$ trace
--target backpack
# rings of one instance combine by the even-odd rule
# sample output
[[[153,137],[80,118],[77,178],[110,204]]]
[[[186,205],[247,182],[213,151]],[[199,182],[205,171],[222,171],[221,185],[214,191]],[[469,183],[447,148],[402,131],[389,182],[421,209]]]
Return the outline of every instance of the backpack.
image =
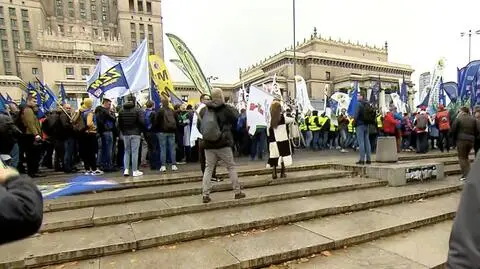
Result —
[[[214,110],[208,108],[207,107],[203,116],[201,119],[200,133],[202,134],[203,140],[212,142],[216,142],[220,140],[222,136],[221,128],[220,128],[217,117]]]
[[[72,118],[72,126],[74,131],[79,132],[83,132],[85,131],[87,127],[82,115],[83,113],[79,111],[76,111]]]
[[[364,103],[363,116],[363,118],[362,119],[365,124],[376,124],[376,113],[374,107],[369,103]]]
[[[449,130],[450,128],[450,124],[448,114],[447,112],[440,112],[437,114],[438,124],[439,130],[442,131]]]
[[[421,130],[425,130],[427,127],[428,123],[428,119],[426,115],[419,114],[416,118],[416,127]]]
[[[163,118],[164,130],[168,131],[172,130],[176,130],[177,125],[176,122],[174,112],[170,109],[164,109],[164,110]]]

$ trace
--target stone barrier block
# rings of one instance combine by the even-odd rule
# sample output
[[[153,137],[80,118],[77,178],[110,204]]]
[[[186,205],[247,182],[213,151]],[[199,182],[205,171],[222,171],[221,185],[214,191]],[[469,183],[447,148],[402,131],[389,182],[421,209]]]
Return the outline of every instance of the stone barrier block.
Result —
[[[379,164],[365,167],[365,175],[372,178],[384,179],[388,181],[389,186],[403,186],[410,182],[420,181],[421,182],[425,180],[436,179],[440,180],[444,178],[444,164],[441,162],[432,162],[417,164],[419,163],[409,162],[408,163],[386,164]]]
[[[396,141],[395,137],[394,137],[388,136],[390,137],[378,137],[377,140],[376,161],[376,162],[380,162],[382,163],[386,162],[388,163],[397,162],[398,160]]]

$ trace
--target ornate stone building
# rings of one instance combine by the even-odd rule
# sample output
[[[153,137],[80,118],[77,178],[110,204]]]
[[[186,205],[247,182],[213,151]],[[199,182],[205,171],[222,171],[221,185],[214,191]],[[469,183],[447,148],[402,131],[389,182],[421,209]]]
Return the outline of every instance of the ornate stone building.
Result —
[[[105,55],[117,59],[127,57],[145,37],[148,41],[150,53],[154,53],[163,57],[163,32],[160,0],[3,0],[0,6],[0,75],[15,76],[19,77],[24,81],[35,81],[36,76],[55,90],[63,83],[70,98],[78,98],[85,94],[86,85],[85,79],[93,70],[100,55]],[[7,81],[0,82],[0,87],[12,79],[3,78]]]
[[[381,47],[365,45],[322,37],[315,30],[309,40],[305,39],[302,43],[298,42],[296,48],[296,73],[305,79],[310,97],[314,100],[320,100],[324,98],[325,85],[328,85],[329,90],[328,94],[338,90],[351,88],[354,81],[358,81],[362,90],[370,89],[380,78],[382,89],[396,89],[400,79],[404,77],[409,86],[409,91],[412,92],[411,74],[415,71],[408,65],[388,62],[388,43]],[[284,96],[295,97],[294,84],[294,57],[293,48],[286,49],[245,69],[240,69],[240,81],[246,84],[262,85],[271,83],[274,75],[277,74],[277,82]]]

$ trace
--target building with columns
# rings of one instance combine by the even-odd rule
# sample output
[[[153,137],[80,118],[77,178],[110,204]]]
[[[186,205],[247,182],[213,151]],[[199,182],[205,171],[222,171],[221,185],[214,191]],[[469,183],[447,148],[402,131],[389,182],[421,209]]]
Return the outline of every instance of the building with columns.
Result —
[[[11,76],[18,77],[25,82],[33,82],[38,78],[55,90],[63,82],[68,97],[73,99],[80,98],[86,95],[86,78],[93,70],[100,55],[105,55],[119,60],[128,56],[136,49],[143,39],[147,38],[150,53],[160,55],[163,59],[163,31],[160,0],[3,0],[0,6],[0,86],[3,92],[12,82]]]
[[[240,81],[245,84],[264,85],[271,84],[275,73],[278,86],[286,98],[295,97],[294,82],[294,61],[296,61],[296,74],[301,76],[305,79],[310,98],[315,101],[323,101],[326,87],[328,96],[336,91],[347,91],[352,88],[354,81],[358,81],[361,90],[365,91],[372,88],[377,81],[381,80],[381,86],[386,92],[398,89],[399,79],[405,79],[409,87],[410,102],[413,106],[413,93],[411,76],[414,71],[409,65],[388,62],[388,42],[381,47],[367,45],[363,45],[357,42],[334,40],[320,36],[315,29],[309,39],[304,39],[301,43],[297,42],[295,59],[292,47],[284,49],[278,53],[263,60],[245,69],[240,69],[239,73]]]

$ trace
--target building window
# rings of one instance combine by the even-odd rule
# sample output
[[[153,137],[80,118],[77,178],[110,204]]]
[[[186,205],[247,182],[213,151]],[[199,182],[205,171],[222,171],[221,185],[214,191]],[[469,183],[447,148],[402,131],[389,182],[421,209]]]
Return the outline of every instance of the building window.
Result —
[[[10,7],[9,10],[9,15],[12,17],[16,17],[16,12],[15,8]]]
[[[20,49],[20,46],[19,41],[14,40],[13,43],[14,50],[16,50]]]
[[[135,32],[136,31],[135,24],[136,23],[130,23],[131,32]]]
[[[102,14],[102,20],[105,21],[107,20],[107,18],[106,14]]]
[[[330,80],[331,78],[331,73],[328,71],[326,71],[325,74],[326,80]]]
[[[68,8],[73,8],[73,0],[69,0],[68,3]]]
[[[4,64],[6,72],[11,72],[11,63],[7,61],[4,61]]]
[[[103,35],[104,33],[104,38],[107,39],[109,39],[109,31],[108,30],[104,30]]]
[[[82,77],[89,76],[90,74],[89,68],[81,68],[81,73]]]
[[[27,20],[23,20],[22,25],[23,23],[23,28],[26,29],[30,28],[29,27],[29,21]]]
[[[13,28],[17,28],[17,20],[13,18],[11,20],[11,27]]]
[[[32,74],[34,75],[38,75],[39,73],[39,69],[37,68],[32,68]]]
[[[3,17],[0,17],[0,25],[5,25],[5,22]]]
[[[13,40],[19,40],[19,31],[17,30],[12,30],[12,34]]]
[[[98,36],[98,29],[94,28],[93,29],[93,34],[94,36]]]
[[[24,9],[22,9],[21,12],[22,17],[24,18],[28,18],[28,10]]]
[[[136,48],[137,44],[135,40],[132,40],[131,43],[131,48],[133,52]]]
[[[86,19],[86,12],[83,10],[81,10],[80,13],[80,15],[82,19]]]
[[[5,29],[0,29],[0,37],[6,37],[7,36],[6,31]]]
[[[27,50],[31,50],[32,48],[32,42],[25,42],[25,49]]]
[[[129,8],[130,12],[134,12],[135,8],[134,10],[134,0],[129,0]]]
[[[153,41],[150,41],[148,44],[149,49],[149,53],[151,54],[155,54],[155,50]]]
[[[96,11],[96,4],[92,3],[91,8],[92,11]]]
[[[3,6],[0,6],[0,16],[3,16],[4,10]]]
[[[31,36],[29,31],[24,31],[24,37],[25,41],[31,41]]]
[[[69,11],[69,15],[72,19],[73,18],[75,17],[75,13],[73,9],[70,9]]]
[[[92,16],[92,20],[97,20],[97,13],[93,12],[92,11],[91,18]]]
[[[80,2],[79,5],[80,9],[83,9],[84,11],[85,7],[85,3],[84,2]]]
[[[2,45],[2,49],[8,49],[8,41],[7,40],[3,40],[1,41]]]
[[[73,26],[69,26],[69,32],[72,33],[73,31]]]
[[[3,54],[3,57],[4,59],[9,58],[9,51],[4,50],[2,54]]]
[[[72,67],[66,67],[66,75],[69,76],[74,76],[74,68]]]
[[[146,4],[146,10],[148,14],[151,14],[152,12],[152,3],[147,1]]]
[[[63,25],[59,24],[58,27],[59,31],[63,36],[64,30],[64,29]]]
[[[102,6],[102,12],[106,12],[107,11],[107,7],[106,6]]]
[[[138,0],[137,3],[138,8],[138,12],[143,12],[143,1],[142,0]]]
[[[131,33],[131,38],[132,40],[136,40],[136,33],[132,32]]]

